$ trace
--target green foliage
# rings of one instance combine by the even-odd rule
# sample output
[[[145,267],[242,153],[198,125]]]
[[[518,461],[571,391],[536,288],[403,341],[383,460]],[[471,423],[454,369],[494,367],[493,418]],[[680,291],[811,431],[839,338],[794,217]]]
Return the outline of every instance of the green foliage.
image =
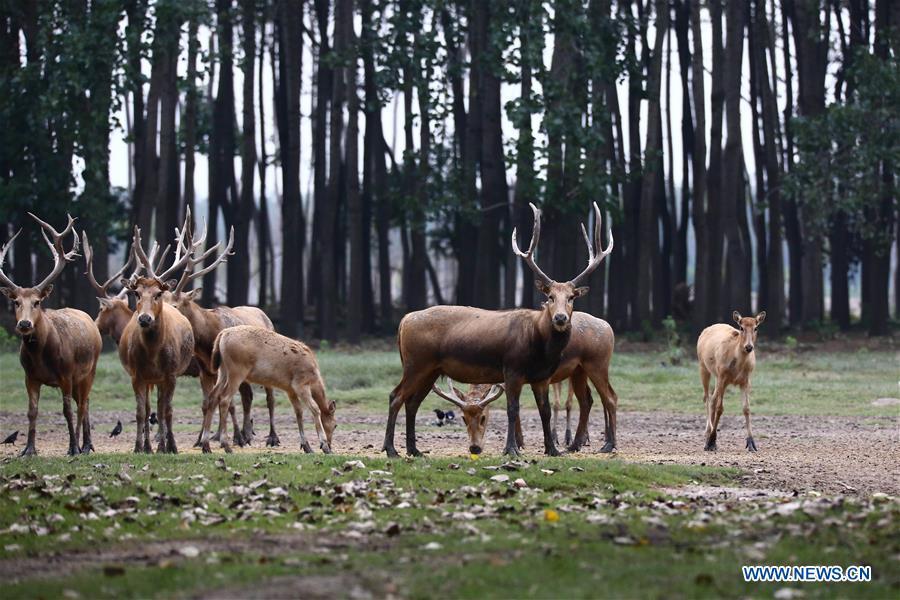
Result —
[[[900,104],[900,71],[895,58],[883,60],[864,52],[855,54],[847,70],[847,87],[853,92],[847,102],[830,104],[821,115],[808,118],[798,118],[793,121],[800,161],[786,179],[786,189],[804,208],[804,227],[809,231],[823,235],[832,217],[839,213],[846,215],[849,230],[854,235],[874,242],[876,248],[883,250],[889,248],[892,233],[883,220],[887,215],[877,209],[881,200],[893,185],[892,178],[884,178],[883,165],[900,165],[900,118],[896,109]],[[847,248],[831,250],[845,252]]]

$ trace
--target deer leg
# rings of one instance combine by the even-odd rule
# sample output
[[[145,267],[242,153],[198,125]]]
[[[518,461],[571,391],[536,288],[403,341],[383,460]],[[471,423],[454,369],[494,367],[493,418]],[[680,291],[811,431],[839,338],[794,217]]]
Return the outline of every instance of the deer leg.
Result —
[[[394,437],[397,416],[401,407],[411,400],[413,393],[419,393],[424,399],[437,377],[438,373],[412,374],[412,370],[405,369],[403,378],[390,394],[389,401],[389,410],[383,447],[388,457],[395,458],[399,456],[394,445]],[[410,425],[407,421],[407,436],[410,432]],[[415,426],[413,421],[411,433],[415,434]],[[410,442],[407,438],[407,449],[409,450]],[[411,447],[415,448],[414,440]],[[409,412],[407,412],[407,420],[409,419]]]
[[[147,385],[144,394],[145,403],[144,420],[145,425],[143,431],[143,452],[148,454],[152,452],[151,448],[149,432],[150,432],[149,417],[151,413],[151,395],[153,391],[153,385]],[[158,427],[155,439],[158,443],[160,439],[160,431]]]
[[[147,386],[133,380],[133,389],[135,394],[136,420],[136,436],[134,448],[134,453],[142,453],[146,451],[144,443],[145,435],[145,430],[147,426],[147,408],[148,404],[147,399]]]
[[[604,409],[606,442],[599,452],[608,453],[616,451],[617,413],[618,398],[615,391],[609,382],[608,375],[608,371],[604,376],[600,386],[594,385],[598,389]]]
[[[321,411],[318,404],[313,399],[312,394],[311,385],[305,385],[301,392],[301,395],[312,415],[316,430],[320,449],[326,454],[332,454],[321,419]],[[324,397],[324,390],[322,390],[321,396]]]
[[[84,403],[83,426],[83,434],[82,453],[89,453],[94,451],[91,434],[91,429],[89,411],[90,396],[89,396],[93,381],[94,372],[88,380],[81,382],[80,387],[81,391],[80,394]]]
[[[516,420],[516,428],[515,433],[517,446],[520,450],[525,448],[524,439],[521,421],[521,417]]]
[[[507,416],[508,420],[507,437],[504,453],[514,459],[520,455],[516,437],[516,427],[519,422],[519,397],[521,392],[522,382],[520,378],[507,375],[505,383],[506,396],[507,400]]]
[[[717,448],[716,443],[718,424],[723,410],[724,390],[725,386],[722,374],[717,374],[716,385],[709,403],[707,433],[707,441],[704,449],[708,451],[716,451]]]
[[[751,428],[750,405],[750,398],[751,386],[748,380],[748,382],[742,386],[743,413],[745,418],[745,422],[747,434],[746,443],[746,449],[752,452],[757,452],[757,447],[753,438]]]
[[[554,443],[558,443],[558,437],[557,433],[558,427],[558,420],[560,407],[561,383],[551,384],[552,404],[552,435]]]
[[[168,389],[166,397],[166,411],[167,433],[167,451],[172,454],[177,454],[178,452],[174,435],[173,416],[173,401],[176,384],[176,380],[174,377],[170,383],[171,387]]]
[[[251,410],[253,398],[252,388],[248,383],[244,382],[239,387],[241,399],[243,415],[243,424],[240,428],[237,422],[233,402],[230,409],[232,416],[234,430],[233,441],[234,444],[242,447],[250,444],[251,439],[245,436],[244,431],[252,435],[250,422],[251,418]]]
[[[551,429],[551,410],[549,398],[549,385],[545,383],[543,384],[533,384],[531,386],[536,398],[541,398],[537,403],[541,419],[544,436],[545,454],[549,456],[561,456],[562,454],[556,447]]]
[[[406,445],[407,455],[417,457],[422,456],[422,453],[417,449],[415,427],[416,426],[415,419],[419,408],[424,399],[429,394],[433,381],[425,388],[415,393],[415,395],[406,402],[405,406],[406,424]]]
[[[201,364],[199,376],[203,399],[201,407],[202,415],[202,421],[205,422],[207,413],[214,409],[215,404],[212,402],[211,393],[216,381],[214,376],[206,372]],[[198,434],[194,447],[200,447],[202,443],[201,439],[203,435],[203,426]]]
[[[266,400],[269,416],[270,432],[266,440],[266,445],[269,447],[275,447],[280,446],[280,440],[277,435],[275,429],[275,418],[274,420],[275,402],[274,393],[272,387],[265,387],[266,396]]]
[[[300,438],[301,448],[306,454],[313,453],[313,451],[305,435],[303,424],[303,413],[302,404],[296,390],[292,389],[288,392],[288,396],[294,411],[297,422]]]
[[[165,395],[166,383],[157,384],[157,411],[160,435],[160,438],[158,443],[156,452],[159,454],[167,452],[168,436],[168,431],[169,425],[166,419],[166,414]]]
[[[569,382],[567,398],[565,403],[566,415],[566,420],[565,443],[567,445],[571,444],[572,440],[571,422],[572,404],[574,393],[573,384],[571,380]]]
[[[66,381],[61,387],[63,404],[63,414],[66,420],[69,437],[69,448],[67,454],[71,456],[80,454],[77,437],[80,431],[76,433],[75,420],[72,409],[73,395],[71,382]]]
[[[40,395],[41,384],[37,381],[26,378],[26,387],[29,401],[28,404],[28,432],[26,445],[19,456],[33,456],[37,454],[35,445],[36,431],[36,424],[38,413],[38,407]]]
[[[82,453],[82,449],[80,445],[80,441],[82,437],[82,432],[85,418],[86,410],[84,399],[82,395],[82,389],[80,383],[75,385],[73,391],[76,408],[75,429],[75,443],[79,453]]]
[[[233,451],[227,440],[228,413],[231,408],[233,394],[234,393],[220,396],[218,409],[219,411],[219,424],[218,433],[220,434],[219,441],[221,446],[226,453],[232,453]]]
[[[587,435],[588,418],[592,407],[593,401],[587,381],[586,373],[579,368],[572,376],[570,383],[570,389],[578,401],[579,407],[579,419],[574,436],[567,448],[568,451],[573,452],[580,451],[585,442]],[[567,425],[567,440],[569,436],[569,428]]]

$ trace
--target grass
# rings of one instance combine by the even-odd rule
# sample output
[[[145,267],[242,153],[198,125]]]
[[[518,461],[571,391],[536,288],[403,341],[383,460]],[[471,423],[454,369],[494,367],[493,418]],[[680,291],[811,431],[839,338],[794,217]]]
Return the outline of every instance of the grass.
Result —
[[[96,455],[84,458],[13,461],[0,465],[0,556],[8,561],[53,554],[56,575],[4,584],[4,597],[186,597],[212,589],[236,590],[286,576],[298,590],[323,578],[338,578],[344,596],[351,585],[360,585],[379,597],[389,591],[411,597],[544,597],[564,595],[570,597],[771,595],[780,586],[742,583],[741,564],[872,564],[876,580],[871,585],[804,585],[805,592],[824,596],[885,597],[900,584],[892,560],[900,548],[900,510],[896,502],[823,501],[806,498],[803,509],[782,513],[788,500],[738,503],[720,508],[705,500],[675,500],[657,490],[690,483],[731,484],[737,472],[727,469],[554,459],[507,465],[515,471],[503,471],[500,459],[454,463],[450,458],[408,461],[364,458],[364,467],[348,462],[353,457],[289,456],[162,456]],[[71,570],[65,567],[67,553],[128,546],[141,548],[158,539],[172,541],[171,551],[137,560],[110,559]],[[175,550],[190,545],[203,550],[197,558],[183,558]],[[32,528],[28,532],[9,531],[13,523]],[[529,487],[519,490],[512,482],[521,477]],[[497,475],[508,475],[509,481],[493,481]]]
[[[766,355],[763,349],[753,379],[753,410],[755,414],[780,414],[870,416],[896,415],[896,408],[871,405],[876,398],[896,396],[900,366],[896,352],[801,353],[795,357],[785,353]],[[620,399],[620,409],[624,411],[647,411],[698,412],[702,391],[695,363],[689,360],[678,366],[670,366],[663,352],[619,353],[614,357],[611,369],[611,381]],[[383,411],[390,392],[400,379],[402,371],[397,353],[393,351],[369,351],[350,353],[328,350],[317,354],[321,370],[325,378],[329,395],[341,406],[353,406],[368,410]],[[101,358],[92,394],[92,409],[129,412],[133,410],[133,394],[130,383],[115,354],[104,354]],[[0,411],[24,411],[27,402],[21,368],[16,353],[0,352]],[[199,384],[190,378],[182,378],[176,391],[175,406],[200,405]],[[525,389],[522,400],[526,407],[534,406],[530,389]],[[58,392],[47,389],[45,395],[52,397]]]

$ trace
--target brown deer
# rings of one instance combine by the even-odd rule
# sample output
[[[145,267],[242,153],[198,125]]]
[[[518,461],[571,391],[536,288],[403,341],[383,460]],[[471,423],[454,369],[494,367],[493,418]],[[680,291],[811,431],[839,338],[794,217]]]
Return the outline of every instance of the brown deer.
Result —
[[[613,242],[610,230],[608,249],[600,248],[601,216],[599,208],[594,204],[596,214],[595,235],[596,252],[583,225],[582,229],[589,253],[588,266],[574,279],[562,283],[552,280],[535,263],[534,254],[540,235],[540,210],[533,205],[534,229],[530,246],[526,252],[520,250],[513,230],[512,243],[514,252],[523,259],[536,276],[536,287],[548,297],[542,308],[496,311],[460,306],[437,306],[407,314],[398,327],[398,343],[403,369],[402,380],[390,395],[389,413],[383,449],[392,457],[398,455],[393,442],[396,420],[400,407],[406,406],[406,453],[415,456],[421,455],[415,444],[415,417],[419,407],[439,376],[445,375],[463,383],[504,383],[507,400],[508,431],[505,454],[519,456],[515,435],[515,427],[519,411],[519,395],[524,384],[530,384],[538,401],[544,432],[545,454],[559,455],[550,430],[549,379],[558,368],[561,356],[571,337],[571,317],[575,298],[585,295],[589,288],[579,286],[611,252]]]
[[[569,403],[573,394],[579,399],[579,423],[573,440],[569,446],[570,429],[567,422],[566,441],[569,451],[577,451],[588,441],[587,425],[592,403],[587,381],[592,383],[600,396],[604,407],[606,442],[600,451],[605,453],[614,451],[616,447],[616,417],[618,398],[609,381],[608,370],[614,347],[614,336],[611,328],[607,322],[586,313],[575,311],[572,315],[572,334],[569,342],[562,354],[559,365],[550,380],[552,385],[560,387],[567,378],[570,382]],[[464,398],[466,422],[469,432],[470,452],[477,454],[481,452],[484,433],[487,426],[489,402],[498,399],[500,394],[484,396],[485,400],[477,398],[477,394],[486,390],[473,388]],[[524,445],[520,421],[515,423],[517,444],[520,448]],[[444,393],[435,386],[434,390],[439,396],[456,404],[450,393]],[[475,427],[468,426],[470,422],[475,423]],[[456,389],[457,395],[463,395]]]
[[[212,254],[208,251],[198,256],[189,255],[187,265],[180,279],[169,283],[172,289],[170,303],[191,322],[195,338],[195,355],[200,365],[200,378],[205,400],[216,381],[215,370],[212,366],[211,356],[215,339],[223,329],[239,325],[253,325],[274,331],[274,327],[268,316],[259,308],[250,306],[203,308],[197,303],[202,287],[184,291],[189,282],[200,279],[208,272],[216,268],[230,254],[234,239],[233,228],[227,247],[211,264],[195,272],[194,268]],[[234,433],[234,443],[240,446],[251,443],[253,435],[251,420],[252,390],[249,384],[241,384],[239,388],[243,409],[243,428],[238,428],[235,416]],[[274,394],[271,387],[265,387],[269,417],[270,431],[265,444],[272,447],[280,445],[280,441],[275,431],[274,418]],[[217,405],[204,402],[203,412]],[[205,238],[205,232],[194,246],[199,247]],[[234,407],[229,403],[230,409],[234,416]],[[221,428],[215,437],[223,435]]]
[[[141,231],[136,226],[134,230],[133,249],[148,275],[122,280],[123,284],[134,300],[135,310],[121,337],[118,349],[121,362],[131,377],[135,395],[137,432],[134,453],[151,452],[146,412],[151,385],[157,387],[157,412],[159,419],[160,439],[157,452],[178,453],[172,428],[172,411],[171,402],[178,377],[188,369],[193,355],[194,337],[189,321],[165,301],[164,295],[170,289],[164,280],[186,265],[188,257],[179,243],[173,264],[164,272],[158,274],[141,246]]]
[[[28,433],[26,445],[21,456],[36,455],[35,436],[41,386],[46,385],[60,388],[63,401],[63,413],[67,422],[69,437],[68,455],[91,452],[93,448],[91,437],[89,413],[89,398],[102,345],[101,336],[92,319],[84,312],[70,308],[44,309],[41,304],[53,290],[53,282],[62,272],[66,263],[76,259],[78,247],[78,237],[73,227],[75,219],[70,216],[66,227],[61,233],[34,215],[29,213],[41,226],[44,239],[50,248],[55,263],[51,273],[35,287],[20,287],[2,272],[2,266],[7,252],[21,231],[16,233],[0,251],[0,291],[14,303],[16,318],[16,331],[21,337],[20,362],[25,372],[25,381],[28,398]],[[74,238],[73,248],[67,253],[63,247],[63,239],[71,232]],[[72,406],[73,398],[77,407],[77,416],[73,421]],[[82,446],[78,445],[78,438],[82,436]]]
[[[288,395],[295,412],[303,450],[308,453],[313,452],[304,434],[301,398],[313,414],[320,447],[324,453],[331,453],[332,434],[335,428],[335,403],[326,399],[325,388],[315,355],[305,344],[278,334],[269,328],[242,325],[224,329],[216,336],[212,353],[212,367],[218,370],[218,378],[211,394],[211,405],[219,404],[220,427],[226,426],[225,410],[239,386],[248,382],[282,390]],[[200,443],[204,453],[209,452],[210,428],[213,410],[205,411]],[[223,434],[220,441],[226,452],[231,452]]]
[[[718,425],[723,411],[723,401],[726,388],[730,385],[736,385],[741,388],[746,429],[746,449],[754,453],[758,450],[751,432],[750,408],[751,376],[755,366],[755,350],[758,328],[766,318],[765,310],[754,317],[742,317],[739,312],[733,311],[733,318],[739,329],[734,328],[727,324],[714,324],[703,330],[698,339],[697,348],[701,382],[703,386],[707,418],[705,451],[715,451]],[[716,376],[715,387],[712,394],[708,393],[711,374]]]
[[[483,440],[487,426],[490,404],[504,393],[504,389],[502,385],[477,384],[470,387],[469,392],[462,392],[451,379],[448,383],[448,391],[444,391],[435,383],[432,387],[432,391],[442,398],[450,402],[460,409],[462,419],[466,427],[469,438],[469,451],[473,454],[480,454],[484,445]],[[517,445],[520,449],[523,445],[521,435],[521,426],[517,422]]]

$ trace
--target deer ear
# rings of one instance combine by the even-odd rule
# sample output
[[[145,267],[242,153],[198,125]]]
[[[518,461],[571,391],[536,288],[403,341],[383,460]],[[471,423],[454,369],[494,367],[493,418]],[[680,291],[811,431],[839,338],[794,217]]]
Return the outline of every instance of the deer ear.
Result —
[[[587,286],[581,286],[583,287],[579,287],[574,290],[574,297],[577,298],[586,295],[589,291],[590,288]]]
[[[169,290],[174,290],[177,285],[178,281],[175,278],[168,280],[165,283]]]
[[[8,298],[10,299],[14,299],[15,297],[15,291],[13,288],[7,287],[0,287],[0,292]]]
[[[50,284],[46,286],[46,287],[41,293],[41,299],[45,299],[46,298],[50,295],[54,288],[53,284]]]
[[[199,298],[203,288],[195,288],[185,294],[190,300],[195,300]]]
[[[761,311],[756,317],[757,325],[758,325],[764,322],[766,317],[766,313],[765,311]]]
[[[97,297],[97,301],[98,300],[101,307],[101,309],[106,309],[111,308],[112,304],[112,303],[109,299],[102,297]]]
[[[549,294],[550,286],[546,284],[542,281],[538,279],[535,282],[535,286],[537,290],[545,294]]]
[[[742,318],[741,314],[737,311],[734,311],[732,315],[733,320],[738,324],[740,324]]]
[[[132,280],[128,278],[122,278],[120,281],[123,287],[130,290],[133,284]]]

